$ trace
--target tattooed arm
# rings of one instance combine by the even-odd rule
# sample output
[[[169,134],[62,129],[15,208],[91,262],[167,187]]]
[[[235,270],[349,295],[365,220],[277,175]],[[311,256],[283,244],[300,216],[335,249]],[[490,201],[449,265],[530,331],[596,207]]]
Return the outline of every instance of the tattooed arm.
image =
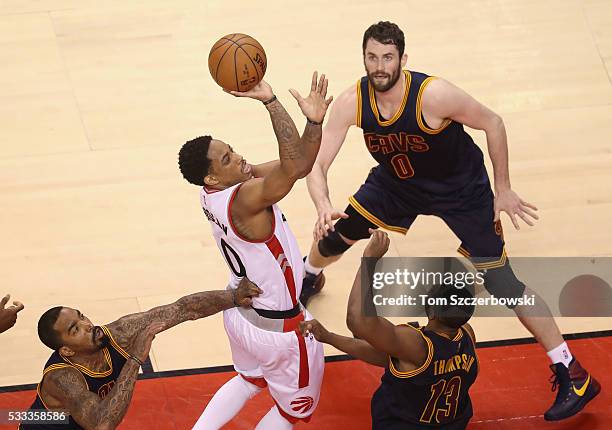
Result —
[[[252,297],[257,297],[262,291],[245,276],[240,282],[236,290],[212,291],[206,291],[185,296],[171,304],[160,306],[145,312],[128,315],[123,317],[118,320],[107,325],[118,344],[129,352],[134,338],[143,330],[155,323],[161,323],[160,332],[186,321],[203,318],[238,305],[243,306],[250,306]]]
[[[323,74],[317,84],[316,71],[312,79],[310,95],[306,98],[301,97],[298,92],[292,89],[291,93],[296,99],[303,113],[309,121],[301,138],[293,121],[279,100],[274,100],[271,86],[263,81],[251,91],[244,93],[231,92],[236,96],[251,97],[262,101],[273,100],[266,104],[278,142],[280,162],[266,164],[264,169],[254,172],[256,176],[262,176],[244,183],[237,195],[234,208],[239,214],[258,214],[287,195],[297,180],[306,176],[311,170],[320,146],[322,130],[321,124],[313,124],[322,122],[328,107],[331,102],[331,98],[325,99],[327,91],[327,80]]]
[[[130,403],[138,374],[139,364],[135,359],[128,359],[124,365],[115,384],[107,396],[103,399],[89,390],[83,376],[74,368],[63,368],[50,372],[45,379],[42,388],[42,395],[53,404],[59,404],[58,409],[65,409],[79,425],[87,430],[113,430],[119,425],[126,413]],[[135,340],[133,355],[138,359],[142,361],[148,356],[153,338],[161,329],[161,323],[152,325],[141,331]]]

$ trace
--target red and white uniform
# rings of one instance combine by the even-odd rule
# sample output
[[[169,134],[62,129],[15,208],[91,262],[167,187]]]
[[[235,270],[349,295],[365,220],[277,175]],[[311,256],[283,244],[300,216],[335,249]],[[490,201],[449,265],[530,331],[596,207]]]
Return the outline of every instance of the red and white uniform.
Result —
[[[273,320],[261,317],[252,310],[233,308],[224,312],[224,324],[230,343],[235,370],[246,379],[259,386],[267,385],[283,416],[291,421],[298,419],[308,420],[318,403],[324,365],[323,346],[311,336],[305,338],[296,330],[298,321],[313,318],[304,308],[298,317],[284,320]],[[296,240],[277,204],[272,206],[273,218],[273,233],[263,241],[252,241],[242,237],[233,226],[230,215],[232,203],[241,183],[221,191],[201,189],[201,204],[205,214],[211,224],[214,238],[230,270],[230,288],[236,288],[241,278],[246,276],[263,290],[263,294],[253,300],[253,308],[277,311],[286,311],[298,306],[304,272],[302,257]]]

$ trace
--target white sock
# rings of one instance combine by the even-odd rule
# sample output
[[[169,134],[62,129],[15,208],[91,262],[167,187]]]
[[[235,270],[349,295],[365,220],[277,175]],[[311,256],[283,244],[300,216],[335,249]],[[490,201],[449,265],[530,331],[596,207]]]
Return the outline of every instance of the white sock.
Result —
[[[262,418],[254,430],[289,430],[293,429],[293,425],[282,416],[278,410],[277,406],[273,406],[269,412]]]
[[[550,351],[546,352],[548,356],[554,364],[559,363],[563,363],[568,368],[573,358],[573,357],[566,342],[564,342],[558,346]]]
[[[311,264],[308,257],[307,257],[304,264],[306,272],[314,275],[318,275],[324,269],[322,268],[316,267]]]
[[[217,430],[231,420],[242,408],[246,402],[260,392],[262,389],[247,381],[239,375],[237,375],[226,383],[217,391],[192,429],[193,430]]]

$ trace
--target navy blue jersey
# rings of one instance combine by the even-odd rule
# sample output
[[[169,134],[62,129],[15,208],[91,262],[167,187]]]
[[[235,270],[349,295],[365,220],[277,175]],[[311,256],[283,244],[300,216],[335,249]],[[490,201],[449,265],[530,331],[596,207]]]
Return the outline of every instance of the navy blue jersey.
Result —
[[[399,371],[397,360],[390,357],[379,387],[372,398],[372,417],[374,429],[395,429],[464,428],[472,415],[472,406],[468,391],[475,380],[478,372],[478,363],[474,343],[467,331],[462,328],[452,340],[438,333],[420,328],[420,332],[428,346],[428,356],[422,367],[406,372]]]
[[[425,88],[434,78],[422,73],[404,70],[403,75],[406,82],[404,95],[401,106],[392,118],[382,118],[378,111],[374,89],[370,84],[367,76],[361,78],[357,85],[357,110],[356,125],[362,129],[366,146],[371,155],[385,170],[391,176],[401,181],[402,185],[435,195],[449,195],[470,185],[476,180],[482,181],[483,170],[485,175],[482,151],[476,146],[472,139],[464,130],[462,124],[446,119],[438,129],[432,129],[426,124],[421,112],[421,97]]]
[[[103,349],[105,359],[108,366],[108,370],[104,372],[94,372],[81,365],[72,362],[66,357],[61,356],[56,350],[51,356],[45,365],[41,382],[37,385],[37,396],[29,410],[36,410],[48,409],[41,396],[41,390],[45,375],[54,370],[71,367],[76,369],[81,373],[85,380],[90,391],[103,398],[108,394],[115,384],[123,367],[129,356],[127,352],[116,343],[109,329],[103,325],[101,327],[105,334],[109,337],[110,341],[109,345]],[[19,430],[82,430],[83,428],[79,425],[70,416],[68,424],[47,425],[39,424],[21,424]]]

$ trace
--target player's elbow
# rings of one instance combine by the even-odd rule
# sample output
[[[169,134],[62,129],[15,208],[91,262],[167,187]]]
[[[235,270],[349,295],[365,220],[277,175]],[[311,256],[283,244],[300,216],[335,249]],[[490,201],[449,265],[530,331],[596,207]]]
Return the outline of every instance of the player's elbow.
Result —
[[[359,318],[350,311],[348,313],[347,311],[346,322],[347,328],[352,332],[354,336],[360,337],[360,329]]]

